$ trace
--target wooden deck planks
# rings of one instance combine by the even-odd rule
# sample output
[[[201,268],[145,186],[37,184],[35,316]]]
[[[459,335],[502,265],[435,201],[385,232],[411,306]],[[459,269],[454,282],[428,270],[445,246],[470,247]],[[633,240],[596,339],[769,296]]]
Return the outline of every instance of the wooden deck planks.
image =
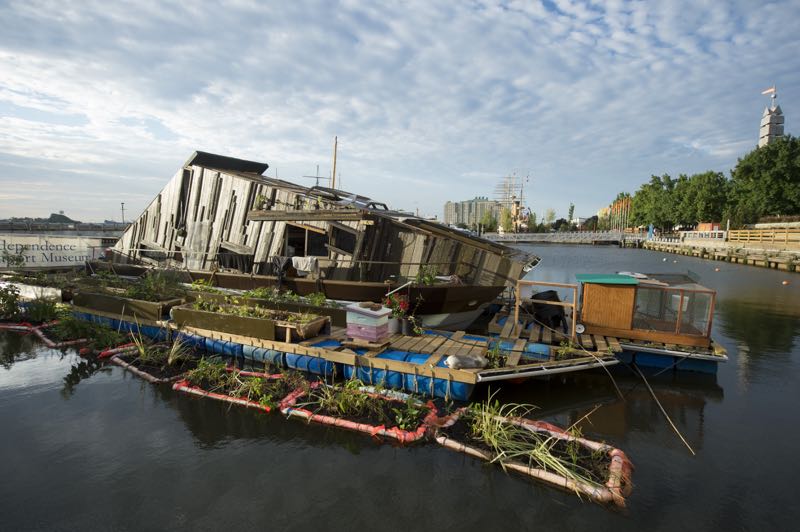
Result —
[[[506,366],[517,366],[520,360],[523,351],[527,343],[525,339],[521,339],[516,342],[512,348],[512,352],[508,356],[506,360]]]
[[[513,317],[509,316],[505,323],[505,324],[500,334],[500,337],[505,338],[510,338],[513,333],[515,323],[514,325]]]
[[[580,338],[580,343],[584,348],[589,349],[594,349],[594,343],[593,343],[591,335],[587,334],[582,334],[578,337]]]
[[[623,350],[622,349],[619,342],[617,338],[611,337],[606,337],[606,340],[614,352],[620,352]]]
[[[598,352],[599,351],[605,352],[608,350],[608,346],[605,340],[602,336],[596,335],[592,335],[596,344]]]

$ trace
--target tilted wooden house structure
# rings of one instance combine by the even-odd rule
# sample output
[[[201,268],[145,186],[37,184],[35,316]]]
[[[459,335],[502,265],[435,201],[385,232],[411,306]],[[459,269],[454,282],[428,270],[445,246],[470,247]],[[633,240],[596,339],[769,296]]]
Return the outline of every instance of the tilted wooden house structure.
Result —
[[[444,326],[468,321],[539,260],[534,255],[485,240],[410,214],[390,210],[385,204],[348,192],[321,187],[306,187],[262,175],[269,165],[202,152],[195,152],[139,217],[128,228],[113,249],[113,262],[182,270],[191,278],[213,278],[216,284],[234,289],[279,284],[300,294],[323,291],[330,299],[379,301],[389,290],[415,280],[407,289],[411,302],[418,302],[417,314],[426,316],[428,326]],[[299,261],[293,257],[314,258]]]

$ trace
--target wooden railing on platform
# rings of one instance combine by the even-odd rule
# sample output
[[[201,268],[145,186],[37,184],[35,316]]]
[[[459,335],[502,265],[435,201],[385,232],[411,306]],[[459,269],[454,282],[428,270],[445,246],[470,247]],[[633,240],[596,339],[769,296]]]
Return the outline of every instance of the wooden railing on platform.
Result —
[[[569,308],[572,310],[571,323],[571,338],[574,342],[576,338],[576,328],[578,295],[578,288],[576,284],[547,282],[519,279],[516,284],[516,290],[513,323],[514,328],[519,327],[519,312],[521,301],[521,288],[524,286],[540,286],[571,289],[573,294],[572,302],[564,301],[552,301],[533,299],[529,300],[534,303],[545,304]]]
[[[728,231],[728,242],[758,242],[781,243],[787,244],[790,243],[800,243],[800,229],[752,229],[748,230],[734,230]]]

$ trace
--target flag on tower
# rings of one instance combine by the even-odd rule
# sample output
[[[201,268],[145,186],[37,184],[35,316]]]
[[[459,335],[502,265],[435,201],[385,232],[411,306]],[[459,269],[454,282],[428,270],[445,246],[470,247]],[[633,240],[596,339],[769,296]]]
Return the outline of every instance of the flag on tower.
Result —
[[[776,92],[776,87],[773,85],[772,87],[765,90],[761,93],[762,95],[773,94]]]

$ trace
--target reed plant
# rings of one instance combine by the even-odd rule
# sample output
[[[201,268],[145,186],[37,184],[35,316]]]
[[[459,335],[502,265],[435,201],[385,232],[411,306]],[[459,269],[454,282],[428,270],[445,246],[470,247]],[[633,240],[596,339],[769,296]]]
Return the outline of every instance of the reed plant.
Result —
[[[29,301],[25,307],[25,315],[27,319],[35,323],[42,323],[54,320],[58,317],[59,312],[58,307],[56,302],[45,298],[37,298]]]
[[[384,407],[383,400],[363,392],[360,388],[365,385],[357,379],[351,379],[340,385],[324,385],[319,387],[312,392],[312,399],[303,406],[317,406],[319,410],[342,417],[365,417],[379,420],[383,422],[389,421]]]
[[[510,403],[501,404],[490,396],[489,400],[471,405],[466,413],[472,436],[483,443],[493,453],[492,461],[500,464],[504,469],[509,462],[521,463],[530,467],[548,471],[577,483],[583,483],[594,486],[600,486],[596,475],[587,467],[581,463],[579,442],[567,442],[543,432],[538,432],[531,427],[527,427],[508,422],[508,418],[521,418],[526,416],[537,407],[531,405]]]
[[[176,339],[167,346],[152,343],[141,334],[141,332],[135,333],[131,332],[131,336],[137,351],[136,359],[140,364],[153,367],[175,366],[191,359],[190,349],[182,340]]]

